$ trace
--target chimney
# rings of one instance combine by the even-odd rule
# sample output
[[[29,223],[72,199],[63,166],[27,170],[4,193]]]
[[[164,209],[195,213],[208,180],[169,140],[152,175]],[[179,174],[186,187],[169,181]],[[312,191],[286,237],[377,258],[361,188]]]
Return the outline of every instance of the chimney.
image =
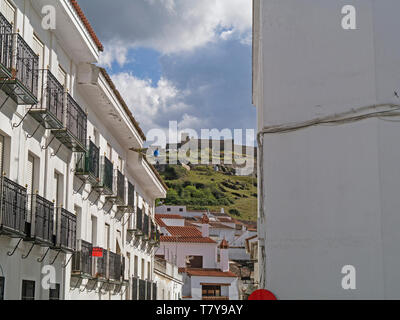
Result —
[[[201,229],[202,233],[202,237],[209,237],[209,219],[207,215],[205,213],[202,218],[202,220],[201,225],[202,223]]]
[[[228,272],[229,270],[229,247],[228,242],[224,239],[219,246],[220,260],[220,269],[224,272]]]

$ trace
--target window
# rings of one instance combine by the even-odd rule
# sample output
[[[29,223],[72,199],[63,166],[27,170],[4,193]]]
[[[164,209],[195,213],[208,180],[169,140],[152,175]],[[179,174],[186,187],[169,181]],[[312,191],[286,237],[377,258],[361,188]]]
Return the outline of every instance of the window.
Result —
[[[221,297],[221,286],[213,285],[203,285],[202,288],[202,296],[205,297]]]
[[[44,46],[43,44],[38,37],[34,34],[33,37],[33,44],[32,48],[35,54],[39,56],[39,69],[43,69],[44,63]]]
[[[4,277],[0,277],[0,301],[4,300],[4,295],[5,283],[5,279]]]
[[[167,208],[167,212],[171,212],[171,208]]]
[[[147,277],[150,282],[151,279],[151,265],[149,261],[147,264]]]
[[[22,294],[21,299],[24,300],[35,300],[35,281],[23,280],[22,283]]]
[[[183,212],[183,208],[180,208],[179,211],[182,212]]]
[[[186,259],[186,264],[187,268],[203,268],[203,257],[201,256],[188,256]]]
[[[16,10],[12,4],[7,0],[3,0],[1,4],[1,11],[2,13],[8,21],[14,25],[15,25],[15,16]]]
[[[60,284],[55,284],[55,288],[54,289],[50,289],[49,292],[49,300],[60,300]]]

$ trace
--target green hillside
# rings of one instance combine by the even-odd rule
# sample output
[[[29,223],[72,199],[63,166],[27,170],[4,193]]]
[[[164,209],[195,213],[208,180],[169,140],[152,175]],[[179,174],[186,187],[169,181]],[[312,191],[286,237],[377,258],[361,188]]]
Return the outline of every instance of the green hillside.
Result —
[[[208,209],[212,211],[220,211],[221,207],[234,218],[250,221],[257,221],[257,179],[252,177],[242,177],[225,174],[221,172],[215,172],[212,167],[206,166],[197,167],[189,171],[178,165],[170,165],[160,173],[164,179],[169,189],[167,197],[163,202],[168,205],[186,205],[188,209],[197,210]]]

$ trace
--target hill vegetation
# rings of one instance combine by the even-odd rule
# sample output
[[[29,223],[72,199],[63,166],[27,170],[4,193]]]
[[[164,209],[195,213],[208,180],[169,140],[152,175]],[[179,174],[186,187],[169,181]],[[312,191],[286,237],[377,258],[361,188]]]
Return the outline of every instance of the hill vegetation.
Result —
[[[218,211],[222,208],[233,217],[242,220],[253,221],[257,221],[257,179],[253,177],[244,177],[229,175],[219,172],[215,172],[211,166],[199,166],[189,171],[178,165],[168,165],[161,174],[169,188],[167,197],[163,202],[168,205],[186,205],[188,209]]]

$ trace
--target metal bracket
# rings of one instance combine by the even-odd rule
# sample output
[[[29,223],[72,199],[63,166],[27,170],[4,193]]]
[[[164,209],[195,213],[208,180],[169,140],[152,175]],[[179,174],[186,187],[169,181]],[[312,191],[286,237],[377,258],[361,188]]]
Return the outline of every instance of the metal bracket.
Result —
[[[23,239],[21,238],[18,242],[14,249],[12,250],[14,251],[8,251],[7,254],[9,256],[13,256],[15,253],[20,244]]]
[[[49,143],[48,142],[47,146],[43,147],[42,145],[41,148],[43,150],[47,150],[55,138],[55,136],[53,136]]]
[[[108,282],[103,282],[103,283],[99,289],[100,290],[95,291],[98,293],[102,293],[104,285],[107,284],[108,286]]]
[[[80,279],[78,279],[76,284],[74,288],[70,288],[70,291],[72,291],[76,289],[81,286],[82,282],[82,281],[81,277]],[[78,291],[83,292],[81,290]]]
[[[81,185],[78,189],[78,190],[73,192],[74,196],[75,195],[81,192],[86,184],[87,184],[87,179],[85,179]]]
[[[92,288],[90,290],[88,289],[88,285],[90,281],[90,280],[88,281],[86,285],[84,290],[82,292],[85,290],[89,291],[87,292],[93,292],[91,291],[95,290],[95,288],[97,285],[99,281],[98,279],[97,279],[94,284]]]
[[[96,189],[92,187],[91,190],[91,191],[88,196],[84,199],[81,200],[86,201],[89,199],[93,192],[96,192]],[[96,201],[94,202],[97,202],[101,195],[101,194],[99,191],[98,194],[99,195]]]
[[[32,138],[34,136],[41,126],[40,122],[32,134],[29,134],[26,136],[28,140],[29,139]]]
[[[54,265],[54,264],[58,257],[61,252],[62,251],[58,251],[57,254],[53,260],[50,264],[50,265]]]
[[[56,152],[51,154],[51,157],[55,157],[58,153],[60,150],[62,146],[62,144],[61,142]]]
[[[128,217],[126,221],[121,225],[124,226],[129,222],[129,221],[131,217],[134,213],[133,211]]]
[[[23,122],[31,110],[33,109],[34,105],[31,105],[31,106],[27,112],[25,114],[18,124],[14,123],[12,126],[13,130],[15,128],[18,128]]]
[[[50,248],[47,248],[46,252],[45,253],[42,257],[37,259],[37,262],[42,263],[50,250]]]
[[[65,269],[71,261],[73,257],[75,254],[75,252],[71,254],[71,256],[65,265],[62,265],[62,268]]]
[[[22,255],[22,257],[21,255],[22,259],[27,259],[29,256],[32,250],[35,245],[35,244],[34,242],[26,255]]]

